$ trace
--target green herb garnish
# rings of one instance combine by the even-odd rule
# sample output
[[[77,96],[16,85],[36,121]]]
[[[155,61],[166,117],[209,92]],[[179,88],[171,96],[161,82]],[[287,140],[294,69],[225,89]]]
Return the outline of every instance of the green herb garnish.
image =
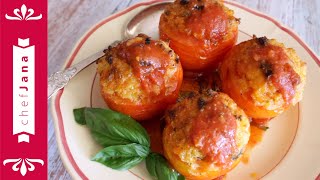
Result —
[[[101,145],[105,147],[116,145],[124,145],[132,143],[136,143],[150,148],[150,140],[146,130],[138,123],[130,117],[125,115],[108,109],[94,108],[81,108],[79,109],[74,109],[74,113],[75,119],[79,124],[86,125],[90,129],[94,139]]]
[[[149,173],[152,176],[159,180],[184,180],[185,178],[177,172],[171,168],[169,166],[166,160],[162,155],[155,153],[150,153],[146,159],[146,166]]]
[[[265,131],[266,131],[270,128],[267,126],[260,126],[260,130],[261,129]]]
[[[184,177],[169,167],[169,166],[165,158],[159,154],[150,152],[150,139],[145,129],[137,122],[129,116],[108,109],[94,108],[85,108],[73,109],[75,120],[78,124],[85,125],[89,128],[93,137],[98,143],[104,147],[101,151],[91,159],[113,169],[120,170],[128,170],[146,159],[146,163],[148,171],[152,176],[159,180],[183,180]]]
[[[138,144],[132,143],[133,144],[111,146],[107,147],[102,150],[92,158],[92,160],[103,164],[113,169],[120,170],[127,170],[133,167],[145,159],[148,155],[150,150],[148,147]]]
[[[260,124],[255,122],[251,122],[251,125],[256,127],[262,130],[266,131],[270,128],[266,125],[268,124]]]

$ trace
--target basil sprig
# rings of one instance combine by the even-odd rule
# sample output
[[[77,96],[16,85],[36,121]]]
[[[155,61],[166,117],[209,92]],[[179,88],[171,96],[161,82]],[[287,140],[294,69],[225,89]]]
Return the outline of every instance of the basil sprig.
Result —
[[[74,109],[74,114],[76,122],[83,125],[87,125],[91,131],[94,139],[100,144],[105,147],[116,145],[123,145],[131,143],[135,143],[150,147],[150,140],[146,130],[138,123],[130,117],[120,113],[113,111],[109,109],[93,108],[81,108],[79,109]]]
[[[120,170],[128,170],[146,159],[146,163],[148,171],[152,176],[159,180],[182,180],[184,177],[169,167],[168,163],[163,156],[155,153],[150,153],[150,139],[145,129],[138,123],[130,117],[120,113],[108,109],[94,108],[85,108],[73,109],[75,120],[78,124],[85,125],[89,128],[93,137],[98,143],[104,147],[104,148],[91,159],[113,169]]]
[[[149,148],[140,144],[132,143],[133,144],[111,146],[107,147],[102,150],[91,159],[114,169],[119,170],[125,170],[129,169],[133,167],[142,161],[148,156],[149,152]]]

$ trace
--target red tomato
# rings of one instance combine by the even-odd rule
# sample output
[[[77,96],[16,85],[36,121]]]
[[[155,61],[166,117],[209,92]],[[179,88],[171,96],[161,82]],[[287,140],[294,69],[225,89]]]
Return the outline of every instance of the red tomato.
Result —
[[[238,25],[239,21],[233,16],[233,11],[225,7],[222,2],[218,1],[206,0],[201,1],[195,0],[191,0],[186,3],[181,3],[181,1],[176,1],[171,5],[169,5],[161,17],[159,27],[161,40],[170,41],[170,46],[180,57],[183,68],[189,70],[202,70],[217,66],[222,59],[222,56],[236,43],[238,32]]]
[[[137,120],[144,120],[152,118],[160,114],[165,110],[167,106],[175,102],[182,82],[183,72],[179,59],[166,43],[161,41],[155,41],[144,35],[139,35],[138,37],[125,41],[107,50],[105,59],[100,59],[98,63],[98,71],[100,75],[100,82],[101,92],[108,106],[112,109],[121,112],[130,116]]]
[[[254,122],[259,123],[265,123],[283,112],[291,106],[301,100],[305,81],[305,75],[306,71],[305,67],[305,63],[300,60],[293,49],[288,49],[282,44],[273,39],[268,39],[265,37],[257,38],[255,37],[252,39],[241,43],[235,46],[229,51],[220,67],[220,74],[223,92],[227,93],[246,113],[248,116],[252,117]]]

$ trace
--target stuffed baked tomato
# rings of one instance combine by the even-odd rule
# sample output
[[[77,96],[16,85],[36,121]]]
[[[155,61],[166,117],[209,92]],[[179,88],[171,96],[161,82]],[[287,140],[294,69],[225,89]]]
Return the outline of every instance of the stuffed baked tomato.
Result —
[[[180,87],[182,82],[183,72],[178,56],[173,52],[165,42],[152,40],[145,35],[140,34],[136,37],[120,43],[114,47],[109,47],[105,52],[105,56],[98,61],[98,66],[97,70],[100,75],[100,85],[101,93],[105,101],[110,108],[128,115],[137,120],[144,120],[149,119],[162,113],[166,109],[168,105],[174,103],[177,99]]]
[[[168,5],[161,17],[159,26],[160,36],[162,40],[170,42],[169,45],[180,57],[183,68],[189,70],[203,70],[217,65],[220,61],[222,56],[236,43],[238,32],[238,28],[239,20],[233,16],[233,11],[224,6],[223,2],[219,0],[177,0],[172,4]]]
[[[265,37],[258,38],[254,37],[253,39],[239,44],[229,51],[224,60],[220,68],[220,74],[223,92],[227,93],[246,113],[249,116],[258,123],[262,123],[268,121],[268,119],[277,116],[290,106],[295,104],[302,99],[302,94],[306,79],[306,68],[305,64],[297,55],[293,49],[287,48],[281,43],[280,43],[275,40],[270,40]]]
[[[209,91],[201,94],[194,94],[182,100],[168,109],[165,116],[166,124],[163,133],[163,144],[165,156],[174,168],[188,179],[213,179],[221,176],[225,174],[235,167],[239,162],[248,142],[250,134],[250,125],[248,117],[246,115],[229,96],[223,93],[218,93],[213,91]]]

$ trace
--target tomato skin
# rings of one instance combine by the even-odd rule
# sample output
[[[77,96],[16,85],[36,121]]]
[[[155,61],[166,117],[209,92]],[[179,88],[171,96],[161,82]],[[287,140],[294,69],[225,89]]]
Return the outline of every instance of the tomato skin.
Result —
[[[175,103],[177,98],[178,98],[179,92],[182,82],[183,74],[181,66],[179,69],[180,69],[178,73],[177,72],[178,82],[179,82],[175,91],[169,96],[167,96],[160,101],[155,103],[139,104],[126,100],[122,99],[121,102],[118,102],[114,101],[114,97],[103,94],[103,97],[109,108],[116,111],[121,112],[128,115],[134,119],[139,121],[148,120],[149,120],[163,114],[163,113],[169,105]]]
[[[233,47],[237,40],[238,34],[238,33],[237,29],[234,33],[234,34],[233,38],[218,45],[216,48],[208,49],[208,53],[202,54],[201,56],[201,51],[204,49],[199,47],[201,46],[192,46],[194,45],[189,46],[181,44],[180,43],[173,40],[170,40],[170,47],[175,50],[175,52],[179,55],[181,62],[182,65],[184,69],[192,71],[200,71],[208,69],[212,69],[218,67],[219,63],[223,60],[223,56]],[[160,38],[164,40],[168,40],[169,39],[167,35],[162,32],[160,32]]]
[[[255,122],[260,123],[265,123],[269,121],[271,117],[272,118],[280,114],[273,110],[266,110],[265,108],[261,107],[257,107],[252,100],[249,100],[250,95],[244,95],[242,94],[238,91],[239,87],[233,84],[228,78],[223,75],[225,73],[221,73],[222,75],[222,82],[223,80],[222,86],[223,92],[226,92],[236,103],[237,101],[238,106],[243,108],[243,109],[249,117],[253,117]],[[222,67],[221,72],[226,72]]]
[[[168,45],[162,41],[151,40],[148,36],[140,34],[136,37],[120,43],[114,47],[111,47],[106,50],[106,55],[98,61],[98,68],[97,70],[100,75],[100,90],[103,98],[110,109],[126,114],[137,120],[146,120],[151,119],[161,114],[166,109],[168,105],[175,103],[182,83],[183,75],[182,67],[178,57]]]
[[[238,34],[238,20],[233,17],[233,11],[228,9],[220,2],[206,0],[201,2],[204,8],[201,10],[195,10],[194,7],[199,6],[199,2],[195,0],[190,0],[188,5],[182,5],[177,1],[167,7],[166,11],[161,16],[159,26],[160,38],[165,41],[169,41],[170,46],[180,57],[183,68],[186,70],[200,71],[217,67],[221,61],[224,54],[230,50],[237,40]]]

